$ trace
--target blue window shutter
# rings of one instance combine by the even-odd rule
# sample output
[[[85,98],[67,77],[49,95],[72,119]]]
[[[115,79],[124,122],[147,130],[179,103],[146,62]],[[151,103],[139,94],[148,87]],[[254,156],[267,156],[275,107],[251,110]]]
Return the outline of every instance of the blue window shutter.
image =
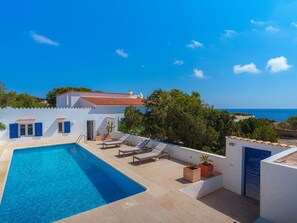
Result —
[[[18,132],[18,128],[19,128],[17,123],[12,123],[14,124],[9,124],[10,137],[11,139],[16,138],[18,138],[19,137]]]
[[[42,123],[35,123],[35,136],[42,136],[43,134],[43,128],[41,127],[43,127]]]
[[[64,133],[70,133],[71,132],[71,128],[70,121],[65,121],[64,124]]]

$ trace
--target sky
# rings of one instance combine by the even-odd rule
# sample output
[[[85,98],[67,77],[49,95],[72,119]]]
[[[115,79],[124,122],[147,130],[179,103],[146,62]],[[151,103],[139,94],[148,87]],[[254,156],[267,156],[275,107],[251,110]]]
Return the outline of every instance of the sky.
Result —
[[[209,0],[205,1],[191,0],[184,1],[172,0],[130,0],[124,1],[116,0],[90,0],[86,1],[70,0],[53,0],[49,1],[29,0],[2,0],[0,4],[0,79],[8,89],[44,98],[46,93],[53,88],[63,86],[81,86],[108,92],[127,92],[131,89],[136,93],[142,92],[146,97],[157,89],[169,90],[175,88],[188,93],[198,91],[205,102],[217,108],[297,108],[297,1],[279,0],[243,0],[239,1],[229,0]]]

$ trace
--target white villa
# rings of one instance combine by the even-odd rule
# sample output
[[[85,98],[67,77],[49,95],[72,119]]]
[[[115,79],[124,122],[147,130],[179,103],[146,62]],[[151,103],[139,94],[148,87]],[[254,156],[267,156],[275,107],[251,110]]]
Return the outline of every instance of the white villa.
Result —
[[[143,103],[143,98],[142,94],[136,96],[131,90],[128,94],[114,93],[86,92],[70,92],[63,94],[57,96],[57,108],[26,108],[22,109],[6,108],[0,110],[0,119],[8,128],[4,131],[0,133],[0,145],[11,144],[18,144],[33,141],[43,141],[55,139],[77,139],[81,134],[87,136],[88,141],[95,139],[95,135],[99,135],[103,138],[106,133],[106,126],[107,122],[112,122],[117,126],[118,122],[124,118],[124,111],[127,106],[135,106],[143,112],[146,112]]]
[[[255,222],[297,222],[297,193],[295,192],[297,183],[297,148],[284,144],[266,142],[230,136],[226,140],[226,156],[221,156],[171,144],[165,148],[172,158],[185,163],[199,163],[200,155],[207,155],[212,159],[216,173],[214,177],[185,185],[179,190],[194,199],[200,199],[222,188],[226,189],[238,195],[246,196],[260,202],[260,212],[259,219]],[[124,134],[117,131],[118,124],[124,117],[124,111],[127,106],[134,106],[145,112],[143,94],[135,95],[131,90],[128,94],[92,92],[69,92],[57,96],[57,108],[28,108],[20,109],[8,108],[0,109],[0,121],[6,125],[6,130],[0,132],[0,154],[0,167],[3,162],[6,148],[20,147],[24,145],[41,144],[66,140],[75,142],[80,135],[85,135],[89,141],[95,140],[95,135],[100,135],[102,139],[106,132],[106,126],[108,122],[112,122],[116,125],[112,133],[113,138],[118,139]],[[143,138],[131,135],[128,139],[134,146]],[[0,182],[0,199],[4,186],[4,182]],[[151,140],[148,146],[152,146],[158,142]]]

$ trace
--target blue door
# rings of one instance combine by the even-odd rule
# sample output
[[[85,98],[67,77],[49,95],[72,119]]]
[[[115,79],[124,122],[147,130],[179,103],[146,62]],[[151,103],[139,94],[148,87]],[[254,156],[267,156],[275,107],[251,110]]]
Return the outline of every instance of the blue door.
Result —
[[[245,192],[246,196],[250,197],[257,200],[260,200],[260,166],[261,160],[265,159],[271,156],[271,152],[269,151],[262,150],[250,148],[245,148]]]

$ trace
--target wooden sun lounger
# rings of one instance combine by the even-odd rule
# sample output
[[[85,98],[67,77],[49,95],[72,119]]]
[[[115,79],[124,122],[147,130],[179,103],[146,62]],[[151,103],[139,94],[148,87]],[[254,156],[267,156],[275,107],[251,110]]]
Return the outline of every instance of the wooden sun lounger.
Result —
[[[102,143],[102,148],[108,148],[106,147],[111,146],[118,147],[126,141],[130,135],[128,134],[126,134],[119,139],[120,140],[111,141],[107,141]]]
[[[134,147],[123,148],[119,149],[119,155],[123,155],[125,156],[127,154],[134,154],[142,152],[150,140],[149,139],[145,139],[143,140]]]
[[[167,144],[161,143],[159,143],[151,152],[135,155],[133,157],[133,162],[135,162],[135,159],[138,160],[140,166],[141,162],[142,161],[147,160],[154,159],[155,162],[158,158],[159,158],[163,156],[167,155],[170,160],[170,154],[165,152],[164,151],[165,147],[166,149]]]

